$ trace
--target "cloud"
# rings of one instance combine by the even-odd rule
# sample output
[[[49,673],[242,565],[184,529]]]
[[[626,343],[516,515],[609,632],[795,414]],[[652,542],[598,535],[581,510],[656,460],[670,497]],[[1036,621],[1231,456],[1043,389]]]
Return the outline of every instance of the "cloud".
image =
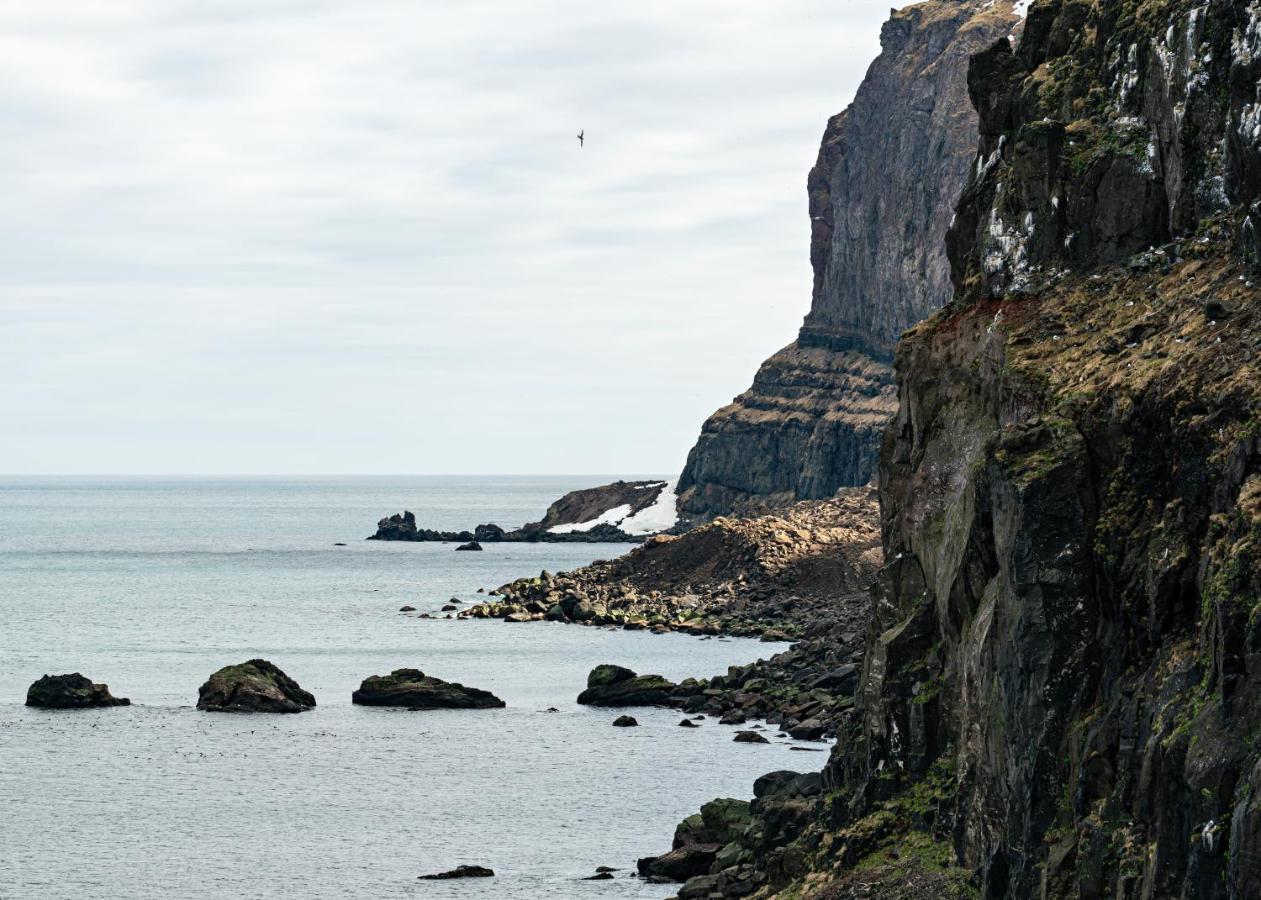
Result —
[[[132,0],[64,5],[11,0],[0,9],[0,376],[0,415],[16,437],[0,446],[0,472],[668,472],[678,470],[704,416],[747,385],[759,361],[791,338],[810,302],[804,181],[826,119],[847,103],[872,56],[887,6],[865,0],[595,4],[572,2],[219,2]]]

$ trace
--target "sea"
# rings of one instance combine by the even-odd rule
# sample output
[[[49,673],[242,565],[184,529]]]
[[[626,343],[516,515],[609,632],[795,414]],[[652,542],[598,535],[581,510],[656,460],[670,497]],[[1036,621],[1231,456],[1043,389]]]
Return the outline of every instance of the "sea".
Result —
[[[671,677],[708,676],[781,650],[785,645],[562,625],[418,617],[456,599],[466,606],[513,578],[575,568],[631,549],[613,544],[487,544],[482,553],[454,552],[454,545],[366,542],[380,516],[410,508],[424,527],[455,530],[490,521],[508,528],[536,519],[563,492],[608,481],[598,477],[379,477],[285,478],[0,477],[0,900],[35,898],[665,898],[677,889],[633,878],[636,858],[668,851],[675,824],[715,796],[749,798],[754,777],[774,769],[819,769],[825,754],[793,752],[787,738],[764,745],[732,743],[733,729],[708,719],[695,729],[678,728],[681,712],[663,709],[633,709],[641,728],[610,727],[618,712],[575,704],[590,668],[605,661]],[[198,688],[218,667],[256,657],[270,659],[316,696],[318,708],[298,715],[205,713],[195,709]],[[507,702],[504,710],[419,712],[353,706],[350,695],[364,677],[402,667],[493,691]],[[26,688],[43,674],[78,671],[133,701],[130,707],[77,711],[26,708]],[[494,878],[428,882],[417,877],[463,864],[490,866]],[[587,881],[599,865],[618,869],[612,880]]]

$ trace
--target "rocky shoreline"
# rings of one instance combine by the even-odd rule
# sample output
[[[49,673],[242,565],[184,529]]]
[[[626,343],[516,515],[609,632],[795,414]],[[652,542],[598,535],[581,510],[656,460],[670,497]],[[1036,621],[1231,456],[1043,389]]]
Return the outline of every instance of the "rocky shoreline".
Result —
[[[770,514],[748,519],[721,518],[678,535],[658,535],[619,559],[597,562],[578,570],[519,579],[489,592],[492,600],[461,611],[459,617],[571,622],[586,625],[788,640],[818,636],[822,627],[839,627],[843,633],[861,631],[866,591],[881,563],[879,523],[875,489],[849,488],[830,500],[802,502]]]

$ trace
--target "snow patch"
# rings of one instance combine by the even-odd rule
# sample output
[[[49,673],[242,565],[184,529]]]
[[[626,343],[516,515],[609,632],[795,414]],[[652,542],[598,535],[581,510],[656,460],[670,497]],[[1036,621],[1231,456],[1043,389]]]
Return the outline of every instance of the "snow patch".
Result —
[[[629,535],[647,535],[667,530],[678,522],[676,489],[677,480],[642,486],[641,491],[659,487],[660,491],[653,503],[632,514],[632,504],[623,504],[610,509],[593,519],[585,522],[557,525],[547,529],[552,534],[566,534],[589,531],[600,525],[612,525]]]
[[[651,534],[667,530],[678,522],[677,507],[676,480],[663,484],[659,494],[653,504],[643,509],[621,522],[619,528],[628,534],[635,535]]]
[[[631,513],[631,504],[623,504],[608,510],[596,518],[586,522],[565,524],[554,526],[548,529],[550,533],[561,534],[588,531],[601,524],[617,525]]]

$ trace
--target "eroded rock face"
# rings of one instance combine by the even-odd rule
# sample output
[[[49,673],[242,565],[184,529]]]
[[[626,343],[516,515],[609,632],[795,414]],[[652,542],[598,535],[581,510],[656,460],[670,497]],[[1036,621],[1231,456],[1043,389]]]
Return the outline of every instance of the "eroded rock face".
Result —
[[[363,705],[405,707],[412,710],[501,708],[505,706],[504,701],[487,691],[437,679],[417,669],[403,668],[384,676],[370,676],[363,681],[359,689],[352,693],[352,703]]]
[[[205,711],[294,713],[309,710],[316,706],[315,698],[275,665],[264,659],[253,659],[244,663],[225,667],[217,671],[200,687],[197,708]]]
[[[1261,183],[1260,6],[1240,3],[1037,0],[1018,48],[999,43],[976,58],[969,80],[980,112],[982,144],[949,241],[959,301],[904,337],[898,353],[899,411],[882,449],[880,479],[887,565],[877,589],[855,720],[827,769],[829,841],[816,844],[815,866],[875,864],[889,847],[936,840],[924,855],[979,881],[982,897],[1244,898],[1261,885],[1261,771],[1250,738],[1261,724],[1261,361],[1261,297],[1251,283],[1254,202]],[[923,809],[935,809],[933,824],[905,830]]]
[[[977,117],[967,96],[968,57],[1011,31],[1017,19],[1006,0],[931,0],[893,12],[881,33],[882,54],[872,64],[850,107],[828,121],[817,161],[807,180],[814,284],[811,307],[797,340],[764,363],[751,388],[707,420],[679,481],[680,511],[696,520],[729,513],[750,514],[784,502],[829,497],[840,487],[865,484],[875,471],[880,433],[897,408],[891,366],[893,346],[901,332],[944,304],[952,293],[943,239],[975,155]]]
[[[126,698],[117,698],[111,695],[107,685],[95,683],[78,672],[70,674],[56,675],[44,675],[29,687],[26,702],[26,706],[61,709],[73,709],[130,705],[130,700]]]

